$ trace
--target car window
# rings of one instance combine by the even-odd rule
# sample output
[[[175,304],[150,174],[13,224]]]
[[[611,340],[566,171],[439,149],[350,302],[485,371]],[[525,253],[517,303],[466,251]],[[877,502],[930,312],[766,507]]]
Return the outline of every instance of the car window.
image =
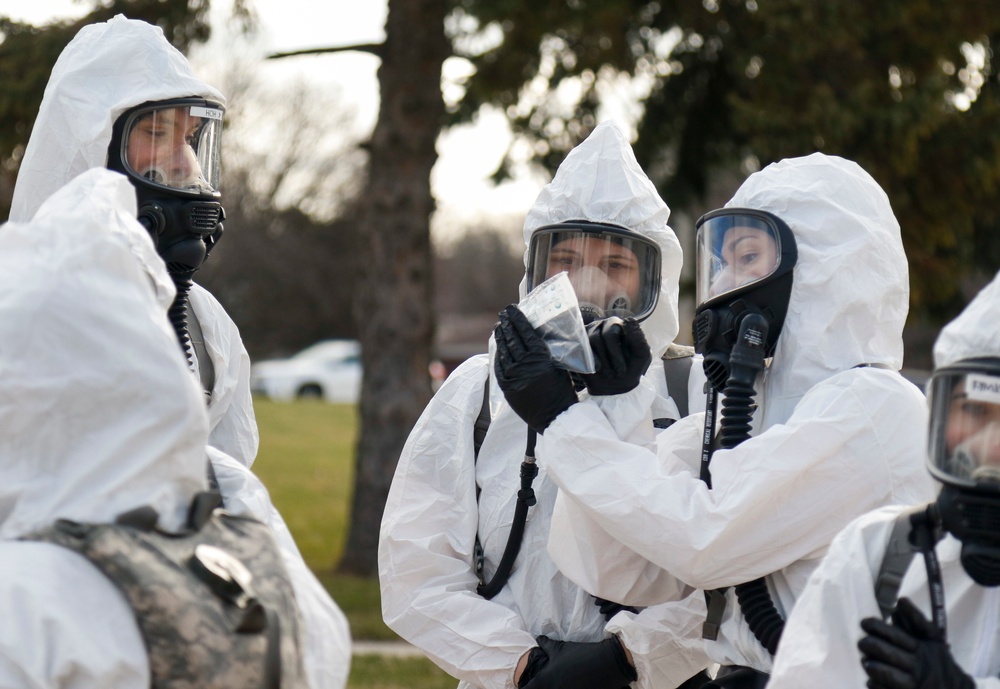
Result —
[[[332,358],[323,362],[323,365],[328,368],[336,368],[360,366],[360,357],[353,355],[352,356]]]

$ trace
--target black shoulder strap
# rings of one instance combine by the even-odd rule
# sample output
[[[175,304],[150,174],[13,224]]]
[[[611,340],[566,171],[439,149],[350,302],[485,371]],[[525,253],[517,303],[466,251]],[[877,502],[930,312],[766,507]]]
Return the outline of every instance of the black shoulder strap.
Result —
[[[687,416],[689,412],[688,385],[693,356],[695,352],[693,347],[675,344],[670,344],[662,356],[663,366],[668,393],[676,404],[681,417]]]
[[[474,465],[477,461],[479,452],[491,422],[491,412],[489,402],[489,375],[488,372],[484,386],[483,400],[480,412],[474,424],[473,432],[474,444]],[[474,565],[477,577],[482,583],[485,560],[485,553],[479,536],[477,527],[474,549]],[[476,489],[476,498],[478,506],[481,489],[477,482]]]
[[[489,402],[490,393],[489,376],[488,374],[484,386],[483,399],[480,412],[474,424],[474,456],[477,461],[479,452],[491,422],[491,412]]]
[[[913,527],[911,519],[912,515],[926,509],[926,505],[922,504],[903,511],[897,516],[875,581],[875,595],[883,618],[887,618],[895,607],[903,578],[919,548],[910,538]]]

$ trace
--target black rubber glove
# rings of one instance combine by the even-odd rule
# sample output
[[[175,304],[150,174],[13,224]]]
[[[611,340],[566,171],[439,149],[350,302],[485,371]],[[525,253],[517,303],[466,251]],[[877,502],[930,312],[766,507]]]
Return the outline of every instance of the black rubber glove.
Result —
[[[606,621],[610,621],[615,615],[624,610],[633,613],[639,613],[638,609],[632,606],[628,606],[604,599],[595,596],[595,605],[597,605],[602,615],[605,617]]]
[[[583,377],[590,395],[612,395],[628,392],[637,386],[641,377],[647,370],[652,360],[650,349],[638,321],[633,318],[623,320],[616,317],[591,322],[587,327],[591,349],[593,350],[597,371],[593,374],[587,374]]]
[[[637,679],[636,670],[628,661],[625,651],[619,639],[615,636],[596,642],[567,642],[553,640],[543,635],[536,638],[541,649],[547,654],[548,660],[537,672],[529,682],[523,685],[523,689],[621,689]]]
[[[528,682],[536,676],[547,663],[549,659],[548,655],[540,647],[536,646],[530,650],[526,664],[517,682],[518,689],[523,689]]]
[[[890,624],[876,618],[862,619],[861,627],[868,634],[857,644],[863,655],[862,665],[869,678],[867,685],[870,689],[974,689],[975,681],[959,667],[952,656],[941,630],[924,616],[908,598],[901,598],[892,616]]]
[[[553,419],[577,401],[576,393],[568,371],[558,368],[551,358],[548,347],[516,306],[512,304],[499,314],[500,320],[494,331],[496,346],[495,373],[499,385],[512,409],[534,430],[541,434]]]

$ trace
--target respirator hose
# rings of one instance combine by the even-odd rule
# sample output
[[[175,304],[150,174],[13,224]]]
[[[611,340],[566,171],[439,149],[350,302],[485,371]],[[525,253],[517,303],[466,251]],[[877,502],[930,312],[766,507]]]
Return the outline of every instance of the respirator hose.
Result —
[[[188,328],[188,313],[189,293],[193,285],[191,277],[182,277],[175,274],[170,274],[176,286],[176,296],[168,311],[168,317],[174,329],[187,360],[189,368],[194,369],[193,348]]]
[[[764,578],[760,578],[751,582],[735,585],[735,594],[747,624],[757,639],[772,656],[775,654],[785,625],[785,621],[777,610],[772,600]]]
[[[759,373],[763,370],[768,329],[767,319],[758,314],[750,314],[741,321],[738,341],[730,357],[730,374],[725,387],[720,432],[720,445],[724,448],[735,447],[750,437],[751,421],[754,409],[754,384]],[[747,624],[757,639],[773,656],[776,652],[785,622],[773,603],[764,578],[735,586],[735,594]]]
[[[746,315],[740,322],[737,341],[732,350],[729,361],[730,369],[723,395],[719,437],[720,446],[727,449],[735,447],[750,437],[752,416],[755,409],[754,399],[756,392],[754,387],[757,377],[764,367],[765,351],[769,326],[766,318],[759,314],[752,313]],[[735,593],[744,617],[757,640],[773,655],[776,651],[784,626],[784,621],[774,605],[764,579],[760,579],[735,586]]]
[[[748,386],[743,380],[736,380],[731,376],[724,390],[719,436],[719,446],[726,449],[735,447],[748,438],[750,434],[752,417],[755,407],[753,399],[756,393],[751,382]]]
[[[528,508],[536,504],[536,499],[532,486],[533,481],[538,472],[534,454],[537,435],[534,430],[528,429],[524,460],[520,468],[521,488],[518,492],[514,515],[507,543],[493,577],[488,581],[481,581],[476,591],[484,598],[490,600],[500,592],[510,577],[514,562],[519,552],[526,524]]]

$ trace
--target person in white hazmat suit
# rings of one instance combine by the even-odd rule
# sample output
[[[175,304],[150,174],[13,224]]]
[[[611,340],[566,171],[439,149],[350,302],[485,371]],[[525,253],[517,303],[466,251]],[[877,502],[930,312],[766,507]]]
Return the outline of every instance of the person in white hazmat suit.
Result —
[[[307,664],[315,686],[344,687],[350,664],[350,636],[346,617],[307,568],[281,516],[272,505],[265,487],[250,470],[258,449],[258,434],[249,386],[250,361],[235,324],[211,293],[189,280],[221,232],[221,208],[218,190],[219,150],[224,96],[194,75],[188,60],[167,41],[160,28],[119,15],[107,22],[84,26],[63,50],[53,68],[15,183],[10,221],[28,222],[48,196],[87,169],[108,167],[126,174],[136,191],[139,218],[149,230],[177,288],[190,291],[187,320],[201,331],[191,336],[178,326],[177,298],[171,308],[171,319],[187,352],[189,363],[201,380],[208,401],[210,466],[228,509],[249,509],[272,528],[296,585],[296,594],[306,611]]]
[[[814,154],[775,163],[749,177],[726,206],[699,219],[695,347],[703,356],[708,380],[705,416],[688,416],[656,436],[656,448],[628,443],[600,404],[588,401],[564,405],[539,441],[539,459],[559,488],[548,549],[562,572],[595,595],[633,605],[658,603],[682,582],[708,593],[707,652],[720,665],[715,686],[763,686],[786,616],[837,532],[858,515],[882,505],[914,503],[934,494],[918,459],[926,410],[922,393],[900,375],[902,330],[908,307],[907,265],[896,221],[884,192],[857,164],[834,156]],[[516,412],[531,415],[532,396],[563,383],[518,364],[537,348],[513,323],[498,330],[497,378]],[[627,362],[641,360],[645,347],[638,332],[625,330],[615,351]],[[648,391],[640,386],[622,395],[636,412],[648,407]],[[719,437],[713,441],[715,394],[726,395]]]
[[[837,536],[788,620],[787,635],[776,658],[770,687],[846,687],[966,689],[1000,686],[1000,491],[1000,279],[998,275],[940,334],[934,348],[935,371],[928,385],[930,419],[926,457],[931,473],[944,487],[932,505],[887,507],[859,517]],[[898,566],[889,565],[893,553],[904,553]],[[934,553],[930,566],[924,552]],[[891,623],[881,621],[892,610]]]
[[[29,223],[6,223],[0,230],[0,360],[3,364],[0,422],[0,597],[5,622],[0,626],[0,686],[90,689],[144,689],[154,685],[152,664],[138,617],[121,590],[86,558],[64,546],[37,540],[38,533],[60,520],[107,525],[142,506],[154,509],[158,528],[174,534],[185,530],[193,498],[208,489],[204,465],[209,424],[201,390],[187,369],[166,314],[176,290],[146,231],[135,221],[135,193],[128,181],[116,172],[89,169],[46,200]],[[219,649],[206,647],[204,657],[187,656],[186,665],[202,663]],[[246,677],[246,668],[229,666],[218,670]],[[295,625],[280,627],[287,635]]]
[[[388,625],[466,687],[509,689],[517,683],[531,687],[556,686],[530,676],[539,669],[537,661],[524,667],[543,634],[550,651],[557,641],[584,642],[565,645],[589,658],[576,667],[588,676],[564,675],[565,686],[598,687],[616,674],[614,634],[630,651],[640,687],[677,687],[707,665],[695,619],[705,611],[701,594],[673,604],[641,611],[618,611],[608,622],[593,597],[560,574],[545,551],[556,488],[543,467],[532,486],[537,503],[529,509],[518,556],[508,579],[497,573],[514,523],[528,427],[504,402],[491,375],[489,355],[483,354],[467,360],[447,378],[416,424],[401,454],[380,526],[379,563],[383,616]],[[641,302],[642,326],[659,357],[678,333],[677,300],[682,254],[678,240],[667,224],[669,210],[637,163],[629,143],[616,124],[603,123],[565,158],[551,183],[542,190],[524,222],[526,276],[520,287],[522,297],[548,276],[546,266],[554,262],[568,272],[582,308],[596,318],[617,307],[622,313]],[[613,303],[623,290],[608,288],[615,269],[607,264],[651,257],[654,245],[661,257],[656,275],[643,274],[642,281],[655,291],[626,307]],[[673,421],[679,417],[677,406],[668,393],[659,358],[644,381],[654,392],[646,403],[654,418]],[[477,455],[477,416],[492,415]],[[609,397],[602,402],[610,416],[621,414],[619,398]],[[481,579],[477,577],[477,546],[483,551]],[[619,688],[628,684],[627,675],[609,685]],[[603,609],[611,615],[618,608],[607,603]],[[604,660],[613,667],[605,673]]]

